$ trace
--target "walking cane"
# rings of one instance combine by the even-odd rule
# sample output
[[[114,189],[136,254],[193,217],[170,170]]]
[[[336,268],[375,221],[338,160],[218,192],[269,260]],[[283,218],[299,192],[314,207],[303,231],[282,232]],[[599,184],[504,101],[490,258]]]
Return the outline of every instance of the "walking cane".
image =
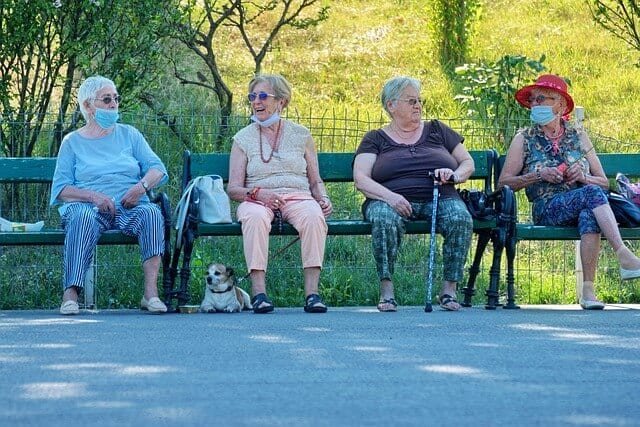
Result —
[[[432,296],[433,274],[436,250],[436,219],[439,194],[439,183],[437,183],[438,179],[433,172],[429,172],[428,176],[433,178],[433,194],[430,239],[430,246],[428,266],[427,289],[426,304],[424,310],[428,313],[433,311],[432,304]]]
[[[434,270],[435,257],[437,250],[436,243],[436,227],[437,211],[439,196],[439,191],[440,181],[433,171],[428,173],[428,177],[432,178],[434,183],[433,188],[432,214],[431,221],[429,261],[428,266],[428,273],[426,286],[427,290],[425,312],[433,312],[432,303],[433,270]],[[448,181],[453,182],[453,177],[450,177]]]

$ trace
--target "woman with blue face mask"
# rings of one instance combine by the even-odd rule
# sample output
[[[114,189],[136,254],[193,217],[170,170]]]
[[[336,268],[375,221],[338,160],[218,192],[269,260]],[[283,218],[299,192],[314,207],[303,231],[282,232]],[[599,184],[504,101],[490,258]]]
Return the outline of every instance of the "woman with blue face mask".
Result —
[[[332,205],[320,176],[316,148],[310,132],[307,128],[279,116],[291,99],[291,87],[285,78],[276,74],[262,74],[253,78],[249,84],[247,98],[252,111],[251,123],[234,135],[230,156],[230,174],[227,189],[230,198],[240,203],[237,209],[237,219],[242,225],[244,255],[252,285],[252,305],[254,313],[267,313],[275,310],[272,301],[267,297],[266,280],[269,235],[274,219],[288,222],[299,232],[303,270],[305,294],[304,312],[323,313],[328,310],[318,292],[321,268],[323,263],[327,226],[325,219],[332,211]]]
[[[602,233],[614,250],[620,264],[621,279],[640,278],[640,260],[623,243],[615,217],[608,203],[606,192],[610,186],[589,137],[584,130],[573,127],[567,118],[573,109],[574,102],[563,79],[556,75],[546,74],[540,76],[534,84],[526,86],[517,91],[515,98],[523,106],[531,110],[531,126],[518,132],[511,143],[499,179],[499,186],[508,186],[516,191],[524,188],[528,199],[532,204],[532,218],[534,223],[540,225],[558,225],[577,226],[581,237],[581,258],[584,281],[579,303],[584,310],[602,310],[605,306],[595,295],[594,283]]]
[[[162,162],[149,146],[143,135],[132,126],[118,123],[120,98],[113,81],[101,76],[95,76],[85,79],[78,91],[78,104],[86,123],[83,127],[65,136],[60,147],[52,184],[50,205],[59,205],[61,221],[66,233],[63,262],[63,300],[60,312],[64,315],[79,314],[78,296],[100,235],[106,230],[117,229],[139,239],[144,275],[144,294],[141,301],[141,308],[156,313],[166,312],[168,307],[158,298],[157,281],[164,245],[163,215],[157,205],[150,202],[146,192],[167,181],[167,171]]]

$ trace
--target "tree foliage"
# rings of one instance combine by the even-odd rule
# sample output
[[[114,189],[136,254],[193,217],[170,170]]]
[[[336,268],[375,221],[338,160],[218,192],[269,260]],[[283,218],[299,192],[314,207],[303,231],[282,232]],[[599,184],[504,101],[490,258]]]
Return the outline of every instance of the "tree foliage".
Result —
[[[73,92],[79,80],[94,74],[102,74],[113,79],[121,92],[130,99],[145,89],[145,82],[153,80],[162,49],[158,39],[160,24],[169,9],[169,0],[132,0],[125,2],[114,0],[78,0],[72,1],[28,0],[3,0],[0,4],[0,30],[3,40],[0,44],[0,120],[0,142],[5,156],[29,156],[33,154],[46,114],[51,108],[58,112],[54,140],[49,145],[49,152],[38,154],[55,155],[63,135],[76,126],[78,118],[77,110],[72,100]]]
[[[457,65],[464,64],[467,60],[467,56],[472,30],[472,25],[480,10],[480,0],[433,0],[430,6],[433,10],[432,14],[433,19],[430,23],[431,30],[438,46],[438,54],[440,63],[442,67],[446,72],[451,73]]]
[[[589,0],[588,3],[591,13],[595,21],[604,28],[636,50],[640,51],[640,36],[639,32],[640,6],[636,0]]]
[[[467,108],[467,115],[479,120],[487,125],[494,132],[492,136],[496,142],[500,143],[502,149],[506,150],[519,125],[528,117],[528,112],[518,104],[514,97],[515,91],[527,84],[545,68],[542,63],[546,60],[544,55],[538,60],[529,59],[521,55],[507,55],[494,62],[486,62],[465,64],[455,70],[460,89],[455,99]]]
[[[222,27],[237,30],[254,61],[254,73],[260,72],[262,63],[280,32],[288,28],[302,30],[316,25],[327,18],[329,8],[319,0],[187,0],[180,3],[181,17],[177,25],[173,25],[174,31],[171,36],[183,44],[201,60],[208,70],[208,76],[198,71],[183,71],[175,61],[174,76],[183,84],[194,85],[206,88],[213,92],[219,104],[222,122],[220,128],[223,136],[227,127],[226,121],[232,112],[233,95],[226,81],[218,60],[219,53],[225,49],[224,45],[217,42],[216,34]]]

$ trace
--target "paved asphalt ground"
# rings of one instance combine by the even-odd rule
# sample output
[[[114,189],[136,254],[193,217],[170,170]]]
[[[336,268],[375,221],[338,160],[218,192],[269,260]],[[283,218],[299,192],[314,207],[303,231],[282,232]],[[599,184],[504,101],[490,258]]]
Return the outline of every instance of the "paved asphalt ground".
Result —
[[[273,314],[172,314],[156,316],[133,310],[86,312],[74,317],[63,317],[52,311],[0,311],[0,426],[253,426],[464,426],[640,426],[640,306],[608,306],[604,312],[585,312],[575,306],[527,306],[519,310],[487,311],[477,306],[455,314],[436,309],[427,315],[421,307],[401,307],[397,313],[379,313],[372,308],[333,308],[325,315],[305,314],[301,308],[276,309]]]

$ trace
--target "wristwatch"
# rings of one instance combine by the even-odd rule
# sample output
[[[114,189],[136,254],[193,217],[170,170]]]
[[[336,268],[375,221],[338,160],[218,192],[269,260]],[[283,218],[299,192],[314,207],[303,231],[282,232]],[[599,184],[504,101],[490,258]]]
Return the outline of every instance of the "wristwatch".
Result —
[[[140,182],[145,191],[149,191],[149,186],[146,180],[145,179],[141,179]]]

